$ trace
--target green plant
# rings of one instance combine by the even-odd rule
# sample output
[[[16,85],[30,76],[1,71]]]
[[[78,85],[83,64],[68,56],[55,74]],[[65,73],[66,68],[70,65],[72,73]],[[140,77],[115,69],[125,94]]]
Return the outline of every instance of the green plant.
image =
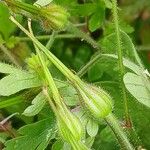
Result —
[[[25,109],[22,114],[29,117],[37,116],[42,118],[37,123],[29,124],[18,130],[21,135],[5,142],[4,139],[5,148],[6,150],[17,149],[37,149],[42,150],[49,146],[53,149],[72,149],[76,150],[83,149],[91,149],[98,134],[98,126],[102,126],[103,129],[108,125],[114,134],[121,148],[128,150],[136,149],[141,147],[141,144],[136,132],[132,123],[132,118],[130,115],[127,89],[140,103],[141,103],[149,107],[150,87],[150,82],[148,73],[144,73],[145,68],[139,56],[138,55],[130,38],[123,30],[118,19],[117,4],[116,0],[109,1],[103,0],[92,3],[88,3],[83,5],[77,5],[73,6],[75,12],[82,8],[81,15],[86,14],[87,9],[95,10],[92,13],[89,23],[89,28],[92,32],[98,28],[99,28],[102,23],[96,21],[98,17],[103,17],[98,15],[98,9],[104,12],[107,7],[112,10],[112,14],[114,21],[114,25],[110,24],[109,31],[101,42],[101,46],[87,34],[68,21],[68,12],[62,7],[47,1],[44,7],[42,1],[38,1],[33,5],[14,0],[4,0],[11,12],[10,20],[18,26],[29,38],[33,43],[36,53],[26,60],[27,65],[26,70],[14,67],[8,64],[0,63],[0,73],[8,75],[0,80],[0,87],[1,85],[0,95],[7,96],[0,104],[1,108],[5,108],[9,106],[13,106],[17,103],[18,105],[24,103],[33,96],[34,98],[30,106],[23,105],[28,108],[22,108],[21,111]],[[74,73],[55,56],[49,49],[61,30],[72,33],[74,37],[81,38],[90,44],[97,50],[104,50],[110,47],[117,51],[117,55],[111,54],[103,54],[99,51],[78,73]],[[119,84],[120,93],[118,92],[114,94],[119,97],[119,101],[122,98],[124,102],[123,106],[124,108],[121,114],[125,114],[125,123],[121,126],[119,122],[111,111],[117,110],[117,107],[114,108],[112,97],[104,89],[93,84],[87,83],[81,78],[87,71],[89,75],[94,65],[107,61],[109,64],[112,59],[115,63],[118,59],[117,75],[119,79],[117,83],[114,79],[111,83]],[[46,29],[54,30],[48,41],[47,46],[45,46],[36,39],[32,30],[31,19],[40,21]],[[28,17],[28,30],[26,30],[12,15],[15,13]],[[63,75],[64,80],[55,78],[53,71],[52,66],[58,68],[59,74]],[[142,91],[142,99],[135,91],[137,90]],[[112,68],[107,68],[105,72],[113,71]],[[117,39],[111,46],[111,39]],[[127,48],[125,53],[123,53],[124,47]],[[123,58],[129,55],[130,59]],[[11,94],[15,98],[11,100]],[[35,128],[39,132],[33,132]],[[50,140],[56,140],[50,144]],[[139,87],[137,81],[141,82]],[[116,33],[107,34],[114,31]],[[117,103],[114,97],[115,105]],[[53,119],[49,117],[53,115]],[[9,130],[13,130],[11,126]],[[30,140],[34,142],[30,144]],[[68,97],[71,99],[68,101]],[[40,134],[39,139],[38,134]]]

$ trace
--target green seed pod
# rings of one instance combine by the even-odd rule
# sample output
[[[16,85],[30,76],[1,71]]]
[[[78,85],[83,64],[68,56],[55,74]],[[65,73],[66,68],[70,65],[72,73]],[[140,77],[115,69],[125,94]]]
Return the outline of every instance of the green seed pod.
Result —
[[[67,25],[68,21],[69,14],[68,13],[63,7],[53,4],[51,4],[45,7],[41,8],[41,9],[40,13],[41,11],[40,17],[41,15],[41,21],[44,29],[47,30],[52,30],[50,29],[57,30],[61,30]]]
[[[58,123],[58,127],[60,134],[64,140],[66,140],[68,142],[72,141],[72,138],[77,141],[80,141],[83,135],[83,129],[82,125],[80,121],[75,115],[70,112],[64,104],[61,104],[65,106],[63,106],[63,110],[61,109],[57,109],[58,111],[59,117],[57,119]]]
[[[97,119],[102,118],[104,118],[112,112],[112,108],[113,108],[112,104],[112,100],[110,96],[102,89],[94,86],[92,85],[87,84],[83,82],[80,82],[82,83],[78,85],[80,86],[76,86],[79,93],[79,95],[81,98],[81,102],[82,102],[84,107]]]

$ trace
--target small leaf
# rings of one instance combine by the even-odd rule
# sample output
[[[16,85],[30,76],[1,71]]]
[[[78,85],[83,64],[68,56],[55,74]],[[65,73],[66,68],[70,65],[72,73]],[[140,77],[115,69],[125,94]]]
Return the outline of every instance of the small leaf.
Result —
[[[37,114],[41,111],[44,106],[46,102],[45,96],[44,96],[42,92],[40,93],[33,99],[32,104],[32,105],[28,107],[24,110],[23,115],[28,116],[33,116]]]
[[[89,119],[89,120],[86,127],[87,131],[87,132],[91,137],[95,137],[97,135],[98,131],[99,128],[98,123],[91,119]]]
[[[146,84],[150,84],[150,82],[148,80],[146,81],[143,76],[141,76],[131,73],[126,73],[124,76],[124,82],[126,87],[131,94],[141,103],[147,106],[148,107],[150,107],[150,92],[147,87]]]
[[[42,6],[45,6],[52,2],[54,0],[37,0],[35,4]]]
[[[45,150],[50,140],[54,138],[55,136],[55,125],[52,118],[48,118],[32,124],[27,125],[19,129],[19,133],[23,136],[20,136],[16,138],[9,140],[5,143],[6,148],[3,149],[6,150],[40,150]]]

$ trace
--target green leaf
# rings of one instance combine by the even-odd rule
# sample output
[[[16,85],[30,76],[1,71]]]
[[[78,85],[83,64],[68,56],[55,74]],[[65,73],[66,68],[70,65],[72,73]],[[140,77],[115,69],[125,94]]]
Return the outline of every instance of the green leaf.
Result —
[[[52,149],[53,150],[62,150],[64,145],[64,142],[62,140],[58,140],[53,144]]]
[[[147,80],[142,76],[137,75],[132,73],[126,73],[124,76],[124,82],[126,87],[131,94],[141,103],[148,107],[150,107],[150,90],[148,90],[148,89],[146,85],[146,84],[150,84],[149,80]]]
[[[14,97],[10,96],[12,97],[3,97],[1,98],[0,96],[0,109],[8,107],[14,105],[21,103],[24,101],[24,97],[22,96],[12,96]]]
[[[133,61],[136,62],[135,57],[135,51],[136,51],[131,39],[130,38],[124,31],[122,31],[120,32],[121,36],[122,46],[123,56],[129,58]],[[116,35],[117,34],[113,33],[109,35],[104,37],[101,42],[102,47],[105,51],[106,52],[115,54],[113,53],[116,53],[117,45],[116,40],[113,39],[116,39]]]
[[[97,122],[91,119],[89,119],[89,120],[86,127],[87,132],[91,137],[95,137],[97,135],[99,127]]]
[[[12,73],[14,73],[17,72],[15,73],[20,72],[23,70],[17,68],[14,66],[4,63],[0,62],[0,73],[11,74]]]
[[[60,94],[61,94],[64,99],[66,104],[69,106],[74,106],[78,104],[79,103],[78,98],[77,92],[76,91],[71,85],[67,84],[65,84],[67,85],[59,89]]]
[[[0,80],[0,87],[1,87],[0,91],[0,95],[3,96],[9,96],[18,92],[22,90],[31,88],[36,87],[38,87],[42,85],[41,81],[39,80],[37,76],[36,76],[32,73],[19,72],[16,74],[11,74],[5,77]]]
[[[0,63],[0,73],[11,74],[5,77],[0,80],[0,95],[3,96],[8,96],[16,93],[22,90],[31,88],[38,87],[42,86],[42,82],[39,78],[34,72],[30,72],[22,70],[11,65],[3,63]],[[58,88],[60,88],[66,86],[65,82],[61,82],[60,80],[55,79],[56,84]]]
[[[16,27],[15,26],[9,19],[9,12],[7,7],[1,2],[0,3],[0,33],[4,40],[7,40],[12,32],[14,31]]]
[[[112,2],[111,4],[110,0],[104,0],[104,4],[105,2],[106,7],[111,9],[112,7]]]
[[[94,3],[87,3],[85,4],[77,4],[72,7],[71,13],[73,13],[75,15],[84,16],[88,16],[95,12],[95,10],[97,7],[98,6]]]
[[[97,4],[97,7],[94,13],[95,14],[92,14],[91,18],[90,16],[89,24],[89,28],[91,32],[92,32],[99,28],[99,26],[100,28],[105,18],[105,8],[103,3],[99,3],[101,4]]]
[[[116,140],[114,136],[112,131],[111,131],[109,127],[104,128],[99,134],[97,134],[93,147],[94,148],[97,150],[119,150],[119,146],[116,144]]]
[[[115,59],[111,59],[107,57],[103,57],[103,54],[102,57],[100,57],[96,63],[88,70],[88,77],[91,83],[92,82],[96,82],[100,80],[118,80],[118,71],[117,64]]]
[[[5,144],[6,148],[3,149],[5,150],[39,150],[45,150],[45,149],[49,143],[49,141],[55,137],[55,127],[54,120],[52,118],[48,118],[32,124],[27,125],[19,129],[19,133],[22,135],[18,137],[8,141]]]
[[[24,110],[23,115],[28,116],[33,116],[37,114],[41,111],[44,106],[46,102],[46,99],[42,92],[40,93],[33,99],[32,104],[32,105],[28,107]]]

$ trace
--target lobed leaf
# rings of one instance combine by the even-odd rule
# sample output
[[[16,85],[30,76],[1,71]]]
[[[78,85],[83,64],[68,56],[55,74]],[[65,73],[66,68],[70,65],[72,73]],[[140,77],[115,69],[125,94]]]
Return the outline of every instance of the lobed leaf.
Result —
[[[9,96],[18,92],[22,90],[31,88],[41,86],[42,84],[40,80],[39,80],[37,76],[36,77],[33,73],[17,72],[17,74],[11,74],[5,77],[0,80],[0,95],[3,96]]]
[[[32,124],[27,125],[19,129],[19,133],[22,135],[18,137],[7,141],[5,144],[6,148],[5,146],[4,150],[38,150],[45,150],[50,140],[54,138],[55,136],[55,127],[54,120],[49,118],[48,118]]]

